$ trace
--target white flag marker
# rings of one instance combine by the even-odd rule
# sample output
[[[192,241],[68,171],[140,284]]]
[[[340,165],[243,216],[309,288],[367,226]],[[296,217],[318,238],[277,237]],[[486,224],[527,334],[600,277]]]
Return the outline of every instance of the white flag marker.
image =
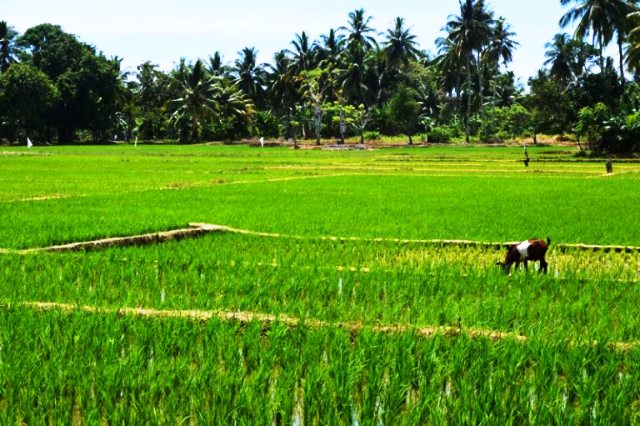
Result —
[[[30,148],[34,145],[33,144],[29,138],[27,136],[27,147]]]

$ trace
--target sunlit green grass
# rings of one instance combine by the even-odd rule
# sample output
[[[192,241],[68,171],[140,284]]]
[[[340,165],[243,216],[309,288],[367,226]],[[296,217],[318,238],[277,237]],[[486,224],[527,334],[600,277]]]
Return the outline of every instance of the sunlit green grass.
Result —
[[[278,239],[228,234],[214,234],[203,238],[137,248],[115,248],[84,253],[13,255],[0,256],[0,301],[19,303],[23,301],[43,301],[115,308],[140,306],[158,309],[245,311],[276,314],[329,321],[349,321],[372,325],[397,323],[415,326],[449,325],[512,332],[549,341],[564,340],[633,341],[640,338],[640,312],[637,305],[640,265],[634,255],[575,253],[563,254],[552,249],[549,254],[550,274],[542,275],[533,272],[515,271],[508,277],[495,264],[504,252],[477,248],[437,248],[416,244],[315,241],[282,238]]]
[[[259,231],[271,231],[285,234],[413,238],[427,239],[436,238],[506,241],[549,236],[556,242],[604,244],[640,244],[640,228],[634,226],[640,206],[640,179],[590,178],[531,174],[516,177],[464,175],[460,173],[453,176],[414,175],[408,174],[307,177],[291,180],[263,181],[255,183],[215,183],[201,188],[150,189],[36,201],[0,202],[0,247],[34,247],[66,242],[184,227],[190,222],[208,222]]]
[[[602,162],[577,160],[568,147],[528,147],[532,162],[524,168],[521,147],[431,147],[361,151],[335,151],[237,146],[137,146],[0,148],[0,248],[22,248],[185,227],[191,222],[206,222],[300,237],[271,238],[224,233],[161,244],[70,253],[0,254],[0,424],[103,423],[301,424],[626,423],[638,423],[637,347],[622,352],[612,344],[640,341],[639,296],[640,265],[637,254],[560,252],[557,243],[639,244],[640,164],[615,162],[613,176],[605,176]],[[495,264],[505,253],[485,248],[440,247],[415,243],[320,240],[321,236],[518,241],[535,235],[552,238],[549,275],[516,271],[506,276]],[[198,322],[173,318],[138,318],[86,312],[39,312],[20,303],[36,301],[110,308],[130,307],[263,313],[300,318],[303,324],[293,328],[281,323]],[[527,341],[472,339],[463,331],[477,329],[500,331],[527,337]],[[409,330],[440,325],[457,327],[464,333],[454,337],[421,337]],[[408,332],[390,335],[373,331],[376,325],[407,325]],[[344,321],[364,328],[359,334],[330,325]],[[324,320],[320,329],[305,325],[304,320]]]
[[[594,423],[613,424],[637,422],[638,351],[621,355],[604,346],[501,342],[441,337],[422,339],[410,333],[390,336],[365,331],[355,336],[340,329],[289,328],[280,324],[195,322],[185,319],[137,319],[112,315],[98,316],[84,313],[38,312],[16,308],[0,312],[0,421],[4,424],[85,424],[111,423],[142,424],[188,423],[199,424],[451,424]]]

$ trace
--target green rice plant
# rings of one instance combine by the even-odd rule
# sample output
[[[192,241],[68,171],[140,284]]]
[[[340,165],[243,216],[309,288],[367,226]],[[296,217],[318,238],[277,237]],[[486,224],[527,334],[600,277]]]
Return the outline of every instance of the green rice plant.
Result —
[[[617,174],[606,178],[600,163],[558,162],[557,148],[532,149],[532,158],[552,157],[527,170],[517,161],[522,152],[515,148],[399,149],[341,153],[324,151],[260,150],[244,147],[174,147],[162,146],[139,150],[116,147],[46,147],[37,155],[0,155],[0,201],[1,214],[0,237],[3,247],[31,247],[103,237],[164,230],[184,226],[195,221],[218,223],[248,229],[312,236],[327,235],[370,237],[483,239],[497,241],[551,235],[555,242],[640,244],[640,238],[628,224],[634,221],[635,199],[627,194],[637,192],[638,168],[635,163],[620,164]]]
[[[214,222],[260,231],[280,232],[292,237],[268,238],[251,235],[221,234],[142,247],[124,247],[76,253],[0,253],[0,423],[195,423],[330,424],[585,423],[638,423],[638,289],[640,266],[636,254],[559,251],[558,242],[581,242],[639,244],[633,214],[638,167],[632,162],[616,165],[616,175],[604,178],[601,163],[576,162],[558,147],[531,148],[531,168],[523,169],[520,148],[427,148],[339,152],[216,146],[172,147],[45,147],[34,155],[9,155],[12,149],[0,148],[0,215],[0,247],[19,248],[182,227],[193,221]],[[439,246],[392,240],[396,238],[464,238],[497,242],[535,236],[552,236],[549,275],[513,270],[509,276],[494,265],[505,253],[488,248]],[[60,309],[40,311],[28,303],[40,301],[103,308],[105,312]],[[207,322],[166,316],[168,310],[203,310],[213,315]],[[153,308],[157,317],[117,314],[119,308]],[[495,342],[483,336],[490,332],[507,333]],[[237,313],[235,320],[224,320],[215,314]],[[317,238],[328,236],[359,237],[351,240]]]
[[[495,264],[503,253],[479,248],[433,247],[385,242],[372,244],[365,242],[306,241],[217,234],[198,239],[145,247],[119,248],[81,253],[0,256],[0,299],[6,302],[45,301],[117,308],[139,306],[158,309],[245,311],[337,322],[341,321],[412,326],[446,326],[487,329],[553,339],[634,341],[638,335],[637,292],[638,269],[634,266],[635,256],[630,254],[575,252],[549,253],[550,273],[546,275],[514,270],[508,277]]]
[[[524,343],[438,336],[427,340],[410,332],[391,335],[364,330],[356,334],[337,329],[290,328],[282,324],[224,323],[214,319],[204,324],[184,319],[146,319],[75,312],[41,312],[20,308],[0,310],[0,417],[3,423],[19,421],[30,423],[107,422],[162,423],[180,421],[215,423],[284,422],[390,423],[394,424],[484,422],[498,423],[525,422],[637,422],[637,349],[623,354],[603,345],[565,345],[536,340]]]

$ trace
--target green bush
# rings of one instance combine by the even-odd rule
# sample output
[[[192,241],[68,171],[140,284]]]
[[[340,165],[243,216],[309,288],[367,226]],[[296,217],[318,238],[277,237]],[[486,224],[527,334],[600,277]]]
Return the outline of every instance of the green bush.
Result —
[[[427,141],[431,143],[446,143],[450,142],[453,137],[453,133],[450,128],[444,126],[441,127],[434,127],[431,131],[427,133]]]
[[[364,134],[364,139],[367,140],[379,140],[380,138],[380,132],[378,131],[365,131]]]

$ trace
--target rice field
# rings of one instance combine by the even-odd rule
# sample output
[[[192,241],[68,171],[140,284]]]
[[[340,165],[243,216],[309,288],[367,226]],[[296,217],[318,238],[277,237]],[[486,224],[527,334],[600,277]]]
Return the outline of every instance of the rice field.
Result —
[[[614,175],[606,175],[602,163],[576,160],[566,147],[529,147],[530,165],[523,167],[520,147],[441,147],[340,151],[260,149],[243,146],[52,147],[33,150],[0,147],[0,409],[0,423],[289,424],[316,424],[639,423],[640,393],[637,364],[640,352],[639,253],[557,249],[558,244],[619,244],[640,246],[637,218],[640,163],[614,162]],[[447,245],[424,240],[453,239],[493,242],[516,241],[534,236],[551,237],[548,275],[515,271],[507,275],[495,265],[505,254],[491,247]],[[116,246],[68,252],[18,251],[58,244],[182,228],[193,222],[206,222],[247,229],[254,233],[214,232],[196,237],[138,246]]]

